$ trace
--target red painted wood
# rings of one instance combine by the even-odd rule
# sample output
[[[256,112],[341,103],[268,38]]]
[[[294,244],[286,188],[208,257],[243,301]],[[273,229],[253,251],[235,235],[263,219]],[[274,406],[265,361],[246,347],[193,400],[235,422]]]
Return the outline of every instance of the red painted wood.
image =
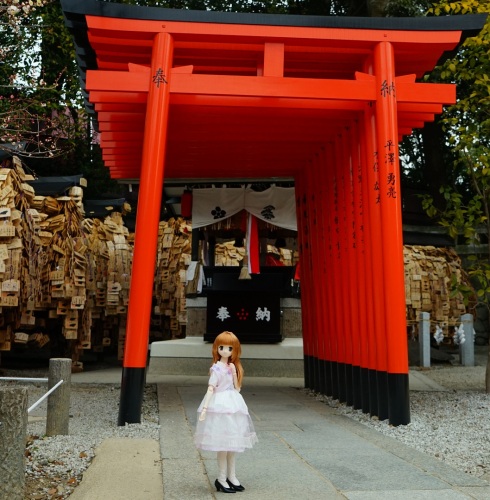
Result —
[[[123,364],[124,368],[145,368],[147,359],[150,319],[152,299],[154,272],[156,257],[160,208],[163,182],[168,111],[169,103],[169,89],[166,83],[151,86],[149,94],[149,104],[154,112],[147,115],[142,160],[132,268]],[[155,36],[152,61],[152,75],[161,70],[169,79],[173,51],[171,35],[159,34]]]
[[[378,165],[379,171],[374,171],[375,153],[381,158],[388,140],[396,144],[402,136],[432,120],[444,105],[455,101],[454,85],[416,83],[416,79],[432,69],[444,52],[455,48],[460,41],[461,31],[401,31],[134,20],[87,16],[88,37],[95,54],[98,70],[88,70],[86,87],[97,114],[104,162],[113,178],[140,178],[145,200],[138,210],[136,253],[156,249],[155,226],[160,200],[158,193],[165,179],[292,177],[297,180],[299,238],[301,246],[303,326],[305,354],[391,373],[408,373],[404,328],[403,277],[398,256],[402,242],[400,205],[374,189],[392,175],[398,183],[398,166]],[[126,366],[143,367],[146,351],[145,339],[135,340],[146,327],[147,315],[136,310],[148,310],[147,288],[151,293],[149,262],[138,254],[135,265],[143,270],[131,288],[129,338],[132,353],[125,361]],[[162,64],[168,80],[163,101],[155,96],[153,77]],[[158,59],[154,47],[154,38],[174,40],[171,55],[161,44]],[[384,80],[397,94],[390,100],[380,96]],[[373,58],[375,69],[366,71]]]
[[[400,174],[397,137],[398,137],[396,109],[396,102],[398,91],[394,76],[394,47],[388,42],[381,42],[375,48],[373,61],[377,85],[379,90],[375,108],[379,172],[379,186],[381,222],[382,226],[383,266],[381,271],[385,300],[385,316],[386,324],[385,339],[389,353],[388,360],[388,373],[408,374],[408,354],[406,320],[403,257],[403,238],[401,208],[401,195]]]

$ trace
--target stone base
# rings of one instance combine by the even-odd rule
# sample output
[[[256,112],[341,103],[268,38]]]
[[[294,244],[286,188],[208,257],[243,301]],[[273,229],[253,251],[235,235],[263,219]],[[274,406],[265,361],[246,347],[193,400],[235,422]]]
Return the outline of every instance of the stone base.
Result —
[[[204,376],[208,375],[211,363],[209,359],[183,358],[151,358],[149,366],[148,375],[175,375]],[[300,378],[304,376],[303,361],[293,360],[243,360],[245,372],[247,377],[285,377]]]
[[[204,342],[201,338],[190,337],[183,339],[155,342],[151,344],[150,359],[148,375],[207,375],[212,362],[211,350],[213,344]],[[242,344],[242,354],[241,359],[247,376],[260,377],[304,377],[302,339],[295,338],[285,340],[278,344]]]

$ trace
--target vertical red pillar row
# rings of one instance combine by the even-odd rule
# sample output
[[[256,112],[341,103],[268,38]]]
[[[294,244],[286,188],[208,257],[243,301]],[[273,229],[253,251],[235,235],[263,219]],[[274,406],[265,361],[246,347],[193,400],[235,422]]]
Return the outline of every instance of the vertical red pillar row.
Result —
[[[305,241],[305,246],[307,250],[307,260],[306,264],[308,276],[309,302],[310,307],[308,313],[310,325],[310,335],[311,357],[310,372],[312,389],[318,392],[318,351],[317,318],[317,312],[316,305],[317,295],[315,287],[315,275],[314,252],[312,244],[312,234],[314,223],[312,209],[311,177],[313,168],[314,168],[310,159],[304,172],[305,190],[305,196],[303,197],[304,205],[303,209],[305,220],[304,231]]]
[[[408,424],[410,420],[408,382],[408,352],[406,322],[403,258],[403,242],[399,159],[394,58],[393,46],[388,42],[380,42],[375,47],[373,57],[374,71],[377,91],[376,108],[376,123],[379,169],[379,188],[382,229],[382,239],[384,251],[383,268],[383,281],[385,292],[385,306],[386,338],[388,349],[388,402],[389,420],[392,425]]]
[[[312,208],[313,222],[311,234],[312,247],[314,259],[316,299],[315,309],[316,315],[316,332],[318,355],[318,360],[317,364],[318,372],[317,390],[323,394],[327,394],[327,375],[326,366],[328,347],[327,329],[328,315],[328,303],[326,296],[325,255],[324,240],[325,242],[325,228],[323,222],[322,206],[323,190],[322,171],[324,168],[322,155],[323,151],[321,150],[315,156],[313,160],[313,169],[310,178],[310,187],[312,195]]]
[[[323,311],[323,284],[321,272],[321,255],[319,247],[319,233],[321,230],[321,219],[318,204],[320,197],[320,185],[318,176],[319,164],[319,157],[317,153],[312,159],[311,166],[307,174],[308,198],[309,245],[311,258],[312,280],[315,292],[313,297],[314,303],[313,315],[314,335],[315,357],[315,377],[314,388],[317,392],[324,393],[325,389],[324,363],[323,362],[325,356],[324,349],[324,345],[325,321]]]
[[[312,335],[313,331],[311,317],[312,308],[310,302],[313,291],[311,285],[310,279],[311,275],[308,265],[309,251],[307,238],[308,230],[308,223],[306,211],[306,200],[307,192],[306,187],[305,170],[304,168],[295,180],[296,211],[298,230],[299,253],[301,273],[301,282],[300,280],[301,293],[302,325],[303,343],[305,388],[313,389],[313,377],[314,355],[313,340]]]
[[[311,189],[311,178],[314,167],[310,159],[304,171],[304,180],[305,186],[303,200],[304,232],[304,244],[306,260],[306,271],[308,275],[308,301],[309,307],[308,314],[310,329],[310,349],[311,353],[310,364],[310,368],[311,386],[313,390],[318,391],[318,335],[317,312],[316,304],[317,298],[317,292],[315,286],[315,275],[316,267],[314,262],[315,256],[312,241],[312,233],[314,230],[314,218],[312,206],[313,195]]]
[[[366,166],[363,143],[363,138],[359,121],[353,123],[354,165],[354,177],[353,190],[355,206],[356,232],[356,245],[358,280],[359,317],[360,333],[359,339],[360,345],[360,372],[361,394],[361,408],[364,413],[369,413],[371,409],[371,391],[369,381],[370,375],[369,370],[376,364],[370,359],[373,353],[375,360],[376,345],[374,341],[373,308],[373,295],[371,291],[370,268],[368,245],[369,234],[368,229],[368,211],[366,204],[367,187],[365,170]]]
[[[334,144],[328,142],[325,146],[325,171],[323,175],[325,176],[325,204],[326,210],[323,215],[326,221],[327,235],[326,243],[327,273],[327,284],[329,307],[329,331],[330,359],[331,395],[334,399],[339,399],[340,388],[339,377],[339,338],[342,326],[341,305],[341,299],[338,288],[338,273],[340,269],[340,255],[338,243],[337,204],[335,166],[336,161]]]
[[[343,337],[345,345],[346,395],[346,404],[354,405],[356,387],[354,381],[354,368],[355,350],[357,346],[357,315],[358,311],[357,302],[353,229],[354,219],[352,211],[351,147],[349,141],[349,127],[344,127],[339,138],[340,152],[340,172],[343,213],[343,226],[344,250],[342,254],[344,279],[342,279],[344,304],[344,322],[345,328]]]
[[[368,224],[366,232],[368,236],[366,247],[368,253],[367,261],[368,282],[371,286],[369,290],[373,297],[373,307],[374,333],[371,341],[376,347],[376,352],[370,352],[370,372],[369,376],[370,392],[370,413],[377,416],[382,420],[388,418],[387,358],[387,345],[384,310],[384,297],[385,291],[383,281],[384,268],[383,253],[383,245],[381,231],[381,219],[379,193],[379,167],[374,110],[372,106],[367,106],[364,113],[363,128],[363,143],[365,147],[366,166],[365,170],[366,176],[366,201],[365,206],[368,213],[366,220]]]
[[[335,330],[334,323],[335,313],[334,309],[333,292],[330,281],[331,257],[329,227],[329,216],[328,187],[329,183],[327,147],[325,145],[320,152],[318,160],[319,166],[317,171],[317,175],[319,188],[318,206],[319,232],[317,236],[319,245],[319,255],[321,260],[319,264],[319,273],[321,274],[322,292],[323,338],[323,375],[325,379],[324,386],[324,394],[332,396],[332,369],[331,365],[332,359],[332,337]]]
[[[365,303],[364,299],[365,289],[364,269],[362,265],[363,242],[361,233],[362,227],[362,197],[360,192],[359,169],[359,142],[356,122],[352,122],[347,132],[347,142],[349,146],[349,189],[350,235],[350,259],[349,274],[352,300],[352,347],[353,400],[353,408],[358,409],[363,408],[363,380],[361,376],[362,357],[366,348],[364,344],[366,327],[365,308]]]
[[[136,222],[134,249],[129,299],[118,424],[139,423],[141,419],[141,410],[145,379],[145,372],[148,353],[149,330],[152,301],[154,274],[157,246],[159,219],[163,185],[169,102],[169,87],[173,55],[173,41],[171,35],[163,32],[155,36],[153,43],[151,68],[145,127],[139,192]]]
[[[369,320],[367,374],[367,383],[369,395],[369,407],[368,412],[373,416],[378,414],[377,360],[380,355],[378,350],[377,333],[379,327],[376,323],[376,308],[375,303],[379,302],[375,293],[375,276],[374,267],[376,261],[374,251],[377,236],[376,231],[374,204],[374,192],[373,188],[375,175],[374,168],[374,147],[372,141],[367,142],[370,137],[372,107],[368,107],[365,112],[360,123],[360,137],[361,159],[363,167],[362,172],[362,189],[364,213],[364,245],[365,259],[364,264],[366,280],[367,314]]]
[[[346,343],[346,336],[350,329],[350,317],[347,305],[348,297],[345,278],[347,266],[346,259],[346,219],[344,193],[343,164],[342,135],[338,134],[334,143],[334,162],[333,166],[334,188],[334,237],[337,266],[333,269],[333,273],[337,298],[338,327],[337,334],[337,354],[338,398],[340,402],[346,402],[349,397],[348,392],[350,386],[348,385],[349,373],[347,369],[347,362],[349,355]]]

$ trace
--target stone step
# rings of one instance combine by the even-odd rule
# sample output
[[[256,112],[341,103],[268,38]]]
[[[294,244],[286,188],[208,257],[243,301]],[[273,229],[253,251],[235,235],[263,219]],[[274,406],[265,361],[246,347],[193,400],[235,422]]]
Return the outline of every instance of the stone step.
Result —
[[[153,342],[150,347],[150,359],[148,375],[206,375],[212,362],[212,344],[204,341],[199,337],[186,337],[188,338],[165,341]],[[252,344],[242,343],[242,353],[241,360],[247,376],[262,377],[300,377],[304,376],[303,359],[303,343],[301,338],[290,338],[276,344]]]

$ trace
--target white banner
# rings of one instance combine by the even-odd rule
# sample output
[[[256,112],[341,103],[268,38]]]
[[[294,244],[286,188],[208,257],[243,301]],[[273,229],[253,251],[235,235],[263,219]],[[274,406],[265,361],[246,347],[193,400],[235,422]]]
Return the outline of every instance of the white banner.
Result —
[[[250,187],[234,188],[210,188],[193,190],[192,209],[192,227],[197,228],[207,226],[223,220],[235,214],[244,209],[259,219],[276,226],[295,231],[297,231],[295,195],[294,187],[286,188],[273,186],[262,192],[253,191]]]
[[[246,187],[245,200],[245,210],[254,215],[259,219],[279,227],[295,231],[297,231],[295,194],[294,187],[286,188],[273,186],[266,190],[259,192],[254,191]]]
[[[244,208],[245,202],[245,188],[206,188],[204,189],[196,189],[192,191],[192,225],[193,229],[202,227],[219,222],[239,212]]]

